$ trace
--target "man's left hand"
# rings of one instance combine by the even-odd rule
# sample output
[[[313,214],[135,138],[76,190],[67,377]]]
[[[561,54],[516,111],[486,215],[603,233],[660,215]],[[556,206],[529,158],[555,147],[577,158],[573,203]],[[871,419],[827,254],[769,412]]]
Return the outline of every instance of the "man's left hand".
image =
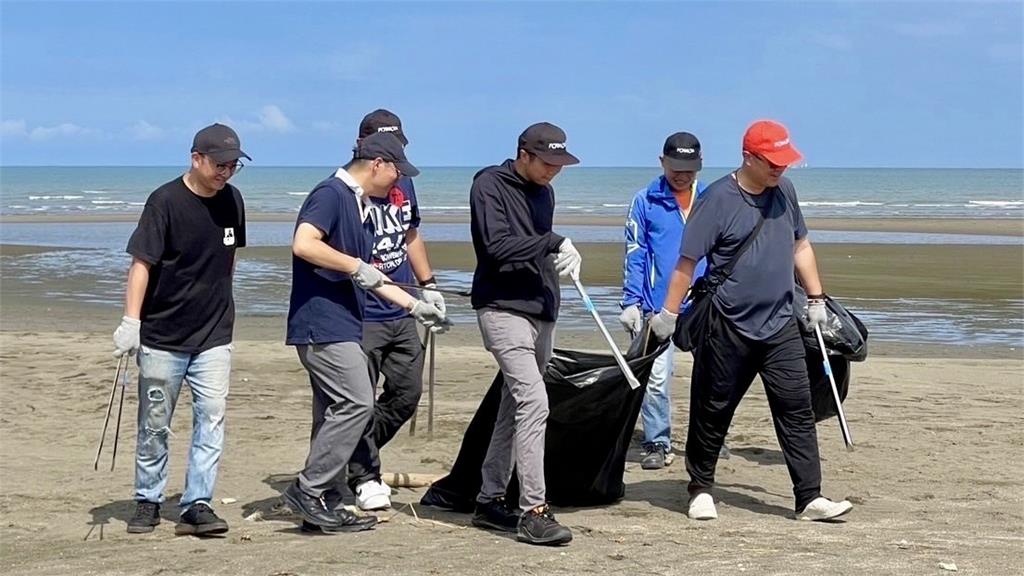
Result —
[[[432,289],[438,286],[434,282],[423,285],[421,292],[421,299],[425,302],[432,305],[446,315],[446,304],[443,295],[439,292]]]
[[[825,299],[812,299],[808,300],[807,313],[808,321],[809,325],[812,329],[817,328],[824,331],[827,327],[827,316]]]

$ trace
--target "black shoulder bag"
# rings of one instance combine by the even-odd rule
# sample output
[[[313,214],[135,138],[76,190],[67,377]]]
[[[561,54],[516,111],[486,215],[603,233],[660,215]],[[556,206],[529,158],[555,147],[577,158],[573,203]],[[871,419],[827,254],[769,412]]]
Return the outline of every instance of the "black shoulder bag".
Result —
[[[672,339],[674,344],[683,351],[689,351],[693,350],[706,332],[708,323],[712,309],[712,297],[719,287],[731,274],[737,262],[754,241],[764,223],[763,214],[758,210],[759,220],[757,225],[727,264],[711,273],[698,278],[690,288],[684,300],[684,311],[678,316]]]

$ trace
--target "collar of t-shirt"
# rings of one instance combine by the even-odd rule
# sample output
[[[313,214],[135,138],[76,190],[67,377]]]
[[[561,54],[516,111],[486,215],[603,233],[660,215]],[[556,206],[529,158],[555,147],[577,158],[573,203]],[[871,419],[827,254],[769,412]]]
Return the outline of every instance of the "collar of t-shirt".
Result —
[[[365,221],[366,217],[365,211],[369,208],[369,202],[364,190],[354,177],[343,168],[339,167],[335,173],[335,177],[339,179],[355,193],[360,205],[361,221]]]

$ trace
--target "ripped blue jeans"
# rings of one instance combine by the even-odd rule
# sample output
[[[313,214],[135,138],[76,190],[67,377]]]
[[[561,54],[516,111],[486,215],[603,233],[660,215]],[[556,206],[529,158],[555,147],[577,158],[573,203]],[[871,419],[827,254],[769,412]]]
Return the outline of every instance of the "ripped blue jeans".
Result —
[[[184,492],[180,501],[182,513],[197,502],[211,502],[223,445],[226,401],[229,385],[232,344],[216,347],[197,354],[165,351],[143,346],[138,350],[139,393],[138,432],[136,454],[135,497],[137,501],[163,502],[167,482],[168,444],[171,420],[183,382],[187,382],[192,396],[193,425]]]

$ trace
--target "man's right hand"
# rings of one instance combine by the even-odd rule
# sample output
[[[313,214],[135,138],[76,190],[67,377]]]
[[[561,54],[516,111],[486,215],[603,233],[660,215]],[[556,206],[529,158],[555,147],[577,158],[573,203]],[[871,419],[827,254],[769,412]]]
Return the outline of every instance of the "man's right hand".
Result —
[[[385,282],[385,275],[371,265],[364,261],[360,261],[357,270],[350,274],[354,282],[361,288],[365,290],[374,290],[383,286]]]
[[[619,317],[620,322],[624,328],[631,336],[637,334],[641,331],[643,323],[643,314],[639,306],[635,304],[624,308]]]
[[[678,315],[663,308],[660,312],[652,317],[650,324],[650,328],[659,341],[664,341],[671,337],[674,332]]]
[[[140,336],[141,320],[127,316],[123,316],[120,324],[113,334],[113,342],[115,347],[114,356],[120,358],[125,354],[134,355],[140,345]]]

